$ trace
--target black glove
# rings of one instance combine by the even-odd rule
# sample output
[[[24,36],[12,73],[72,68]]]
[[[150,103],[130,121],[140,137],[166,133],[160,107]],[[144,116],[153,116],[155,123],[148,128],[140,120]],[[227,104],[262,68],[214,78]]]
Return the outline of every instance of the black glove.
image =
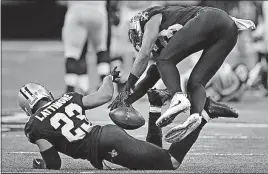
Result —
[[[117,65],[112,71],[110,74],[112,77],[112,81],[116,83],[119,83],[120,75],[119,77],[120,71],[115,70],[117,69]]]
[[[130,95],[131,93],[128,91],[121,91],[117,97],[116,96],[115,100],[107,107],[110,108],[110,112],[111,111],[119,107],[127,107],[131,106],[126,102],[126,100]]]
[[[44,160],[42,159],[35,158],[37,159],[33,159],[33,168],[36,169],[46,169],[46,165]]]

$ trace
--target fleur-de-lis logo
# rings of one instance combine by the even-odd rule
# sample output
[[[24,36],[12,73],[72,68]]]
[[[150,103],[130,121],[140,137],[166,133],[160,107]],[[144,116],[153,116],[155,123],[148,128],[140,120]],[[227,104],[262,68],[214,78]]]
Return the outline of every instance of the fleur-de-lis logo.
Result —
[[[110,152],[108,152],[111,156],[113,158],[117,156],[118,154],[116,150],[114,149]]]
[[[149,19],[149,17],[148,12],[144,12],[142,13],[141,14],[141,21],[144,21]]]

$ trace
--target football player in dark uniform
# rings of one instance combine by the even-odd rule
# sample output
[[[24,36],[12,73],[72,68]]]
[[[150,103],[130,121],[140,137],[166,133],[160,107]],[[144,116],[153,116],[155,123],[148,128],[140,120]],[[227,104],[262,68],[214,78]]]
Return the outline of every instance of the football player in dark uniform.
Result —
[[[101,126],[97,125],[93,126],[89,120],[85,117],[85,110],[91,109],[99,106],[111,100],[114,91],[112,81],[116,81],[119,71],[113,71],[110,75],[105,77],[102,85],[96,93],[83,96],[75,92],[63,94],[60,98],[54,99],[51,93],[41,85],[33,83],[29,83],[23,86],[19,91],[18,98],[20,107],[24,110],[27,115],[30,116],[28,121],[25,126],[25,134],[30,142],[38,146],[43,160],[39,159],[34,159],[34,168],[60,169],[61,165],[61,159],[58,152],[65,154],[75,159],[86,159],[90,161],[93,166],[99,169],[103,169],[102,161],[106,160],[119,165],[126,167],[130,169],[143,170],[149,169],[154,170],[170,170],[178,168],[187,153],[197,139],[201,129],[206,123],[203,119],[198,128],[181,141],[172,143],[168,150],[150,143],[136,139],[127,134],[124,130],[115,125],[109,125]]]
[[[219,9],[208,7],[203,7],[193,6],[189,7],[173,6],[157,6],[149,8],[144,11],[137,14],[130,20],[129,38],[138,53],[134,63],[130,74],[125,86],[119,96],[128,95],[133,87],[147,67],[150,58],[156,61],[157,68],[162,79],[165,85],[172,95],[170,106],[156,122],[158,126],[162,127],[175,118],[178,114],[187,110],[191,107],[190,114],[192,115],[188,118],[189,126],[189,130],[184,134],[182,138],[186,136],[197,127],[201,122],[201,113],[204,108],[206,97],[205,87],[208,81],[213,77],[237,42],[238,30],[255,28],[254,22],[248,20],[238,19],[230,16],[225,12]],[[186,57],[200,50],[203,50],[201,57],[193,69],[187,84],[188,99],[182,92],[180,80],[180,75],[176,65]],[[180,132],[180,126],[171,129],[176,135],[176,131]]]

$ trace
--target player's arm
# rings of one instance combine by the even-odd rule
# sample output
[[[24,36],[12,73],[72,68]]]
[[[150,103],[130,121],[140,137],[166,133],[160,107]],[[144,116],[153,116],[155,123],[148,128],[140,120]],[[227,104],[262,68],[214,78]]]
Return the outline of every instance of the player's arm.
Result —
[[[45,168],[50,169],[59,170],[61,166],[61,159],[56,149],[51,143],[44,139],[40,139],[35,142],[38,146],[42,157],[45,163]],[[34,167],[37,168],[43,168],[37,166],[41,166],[42,161],[38,161],[35,159],[34,163]]]
[[[87,95],[82,98],[82,102],[83,102],[84,109],[91,109],[102,105],[110,101],[112,98],[114,91],[113,80],[111,75],[107,75],[103,80],[103,83],[100,88],[99,88],[97,92]]]
[[[134,87],[135,84],[139,78],[146,69],[146,68],[148,65],[149,59],[151,55],[151,52],[156,40],[157,40],[159,32],[159,27],[161,23],[162,19],[162,14],[158,14],[154,16],[145,24],[144,30],[144,34],[143,37],[142,44],[141,48],[137,55],[135,60],[129,77],[124,89],[127,91]]]
[[[156,65],[154,64],[152,64],[148,69],[146,75],[135,87],[132,94],[131,94],[127,100],[128,104],[132,104],[138,100],[145,95],[148,90],[153,87],[160,78],[160,74],[159,73]]]

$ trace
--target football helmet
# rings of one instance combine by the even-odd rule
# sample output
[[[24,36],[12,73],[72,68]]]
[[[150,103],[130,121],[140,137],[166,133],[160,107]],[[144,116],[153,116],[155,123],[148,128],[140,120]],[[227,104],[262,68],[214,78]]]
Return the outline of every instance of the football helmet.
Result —
[[[26,113],[29,116],[33,114],[32,111],[33,107],[37,104],[37,102],[44,98],[46,98],[52,101],[54,98],[49,90],[45,89],[44,87],[39,84],[33,83],[29,83],[20,88],[18,95],[18,99],[19,105]]]
[[[140,19],[141,17],[141,13],[136,14],[138,15],[133,16],[130,20],[130,26],[128,32],[129,41],[132,43],[136,51],[139,51],[142,44],[142,41],[143,33],[141,29]]]

